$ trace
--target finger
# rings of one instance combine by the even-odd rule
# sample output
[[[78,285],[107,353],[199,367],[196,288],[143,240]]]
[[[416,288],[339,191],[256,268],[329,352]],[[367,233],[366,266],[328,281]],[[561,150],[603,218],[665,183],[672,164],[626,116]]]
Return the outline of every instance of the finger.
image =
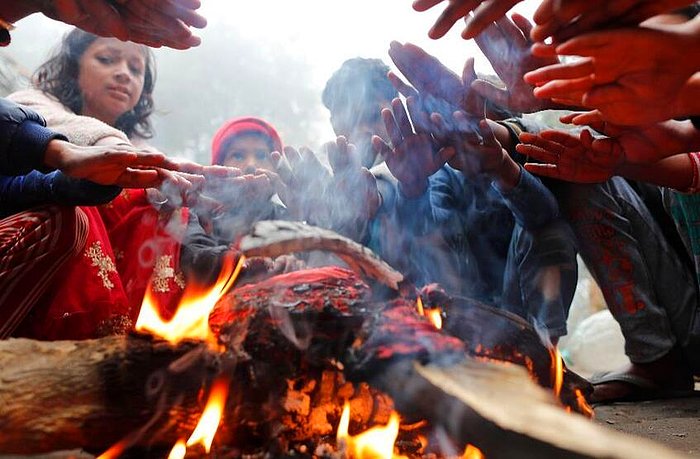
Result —
[[[115,185],[125,188],[150,188],[159,186],[163,182],[163,177],[155,170],[127,169],[119,178],[115,183]]]
[[[394,154],[392,149],[381,137],[374,135],[371,140],[372,145],[374,152],[382,157],[388,163],[392,161]]]
[[[429,133],[431,129],[431,123],[429,117],[429,113],[424,109],[422,105],[416,97],[410,97],[406,99],[406,104],[411,121],[412,120],[416,133],[423,134]]]
[[[551,20],[554,16],[554,9],[555,5],[554,0],[543,0],[540,4],[536,10],[533,15],[533,21],[537,24],[542,24],[546,22]]]
[[[405,139],[413,135],[413,131],[408,115],[402,102],[399,98],[393,99],[391,104],[393,113],[394,113],[394,118],[399,129],[402,138]]]
[[[395,120],[394,115],[392,110],[386,108],[381,110],[381,115],[384,122],[387,133],[392,144],[395,147],[399,145],[404,141],[401,135],[400,130]]]
[[[496,22],[504,37],[507,42],[515,46],[519,49],[526,49],[528,45],[528,34],[523,33],[522,29],[514,23],[511,19],[506,16],[499,18]],[[524,17],[520,16],[521,20],[524,20],[528,24],[530,23]]]
[[[505,15],[511,7],[522,0],[488,0],[481,3],[470,18],[468,18],[467,23],[462,35],[463,39],[469,39],[473,38],[481,32],[491,23],[497,20]]]
[[[299,152],[295,148],[287,146],[288,147],[284,147],[284,155],[292,170],[296,169],[302,162],[302,158]]]
[[[418,96],[418,92],[412,87],[405,82],[393,72],[391,70],[386,74],[390,82],[398,92],[407,98],[413,96],[413,97]]]
[[[593,87],[593,78],[589,76],[581,78],[564,80],[554,80],[533,89],[533,93],[537,98],[548,99],[556,97],[565,97],[572,92],[585,91]],[[582,103],[585,107],[591,105],[583,97]]]
[[[501,107],[510,107],[509,93],[507,90],[500,88],[485,80],[477,79],[472,83],[471,88],[484,98]]]
[[[605,127],[601,125],[606,121],[603,118],[601,113],[597,110],[587,112],[583,113],[574,113],[572,117],[571,123],[577,125],[587,125],[592,127],[597,130],[594,126]]]
[[[555,80],[568,80],[586,77],[595,73],[595,68],[591,59],[584,59],[571,63],[562,63],[546,66],[526,73],[523,78],[525,82],[533,85],[537,85]]]
[[[444,1],[445,0],[415,0],[412,5],[414,10],[419,12],[423,12],[435,6]]]
[[[625,102],[631,98],[636,97],[629,89],[617,84],[608,84],[601,86],[595,86],[584,94],[583,99],[583,103],[588,106],[599,107],[619,102]]]
[[[503,33],[499,28],[495,22],[488,25],[481,33],[474,37],[474,41],[492,65],[495,63],[500,63],[502,54],[506,44],[506,40],[503,35]]]
[[[556,130],[546,130],[539,133],[539,135],[544,139],[568,148],[573,148],[580,147],[581,145],[578,137],[575,136],[564,131]],[[557,152],[563,155],[564,151],[563,149]]]
[[[529,172],[536,175],[550,178],[559,179],[560,175],[559,170],[557,166],[553,164],[524,163],[524,168]]]
[[[533,25],[526,17],[521,15],[522,14],[514,13],[510,16],[514,24],[520,31],[524,37],[527,43],[529,39],[533,26]]]
[[[516,145],[516,151],[521,154],[529,158],[533,158],[544,163],[549,164],[557,164],[559,160],[559,155],[539,146],[531,144],[523,144],[525,143]]]
[[[546,139],[540,135],[536,135],[528,133],[520,133],[519,139],[522,145],[534,146],[551,154],[559,155],[562,149],[560,145]]]
[[[430,38],[435,39],[440,38],[446,34],[458,20],[466,16],[468,13],[476,8],[482,0],[465,0],[455,3],[450,3],[440,15],[431,29],[428,34]]]

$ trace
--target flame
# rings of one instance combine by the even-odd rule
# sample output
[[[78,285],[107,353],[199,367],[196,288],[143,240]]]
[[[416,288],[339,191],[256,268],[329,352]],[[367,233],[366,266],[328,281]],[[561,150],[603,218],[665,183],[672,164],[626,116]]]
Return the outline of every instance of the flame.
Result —
[[[114,445],[97,457],[97,459],[116,459],[120,457],[124,452],[126,448],[126,441],[122,440]]]
[[[594,412],[591,406],[587,402],[581,390],[579,389],[575,389],[575,394],[579,410],[581,413],[590,418],[594,417]]]
[[[552,377],[554,393],[558,398],[560,395],[563,383],[563,361],[560,353],[556,347],[549,350],[552,357]]]
[[[416,305],[417,311],[419,315],[423,316],[425,315],[424,308],[422,300],[420,296],[417,297]]]
[[[217,281],[212,288],[203,292],[195,287],[188,287],[183,294],[183,298],[173,318],[167,322],[162,319],[155,304],[150,286],[146,292],[136,325],[135,330],[149,332],[162,338],[174,344],[186,339],[192,339],[203,340],[216,347],[216,339],[209,326],[209,315],[219,299],[232,286],[240,272],[246,258],[241,255],[234,269],[234,256],[225,256],[222,269]]]
[[[187,447],[184,440],[180,439],[174,446],[169,454],[168,459],[183,459],[186,454],[186,449]]]
[[[198,443],[202,445],[208,454],[220,422],[225,405],[228,392],[229,382],[227,377],[220,377],[213,384],[210,392],[208,401],[200,419],[195,429],[185,445],[188,447]]]
[[[436,329],[441,329],[442,327],[442,318],[440,309],[432,309],[428,311],[427,310],[427,315],[428,319],[432,322]]]
[[[482,452],[476,447],[470,444],[469,443],[466,447],[461,459],[484,459],[484,456]]]
[[[399,430],[400,420],[397,412],[392,412],[387,426],[376,426],[352,437],[348,432],[350,417],[350,406],[346,401],[338,427],[337,436],[338,445],[344,444],[347,457],[353,459],[401,459],[405,456],[394,455],[394,446]]]

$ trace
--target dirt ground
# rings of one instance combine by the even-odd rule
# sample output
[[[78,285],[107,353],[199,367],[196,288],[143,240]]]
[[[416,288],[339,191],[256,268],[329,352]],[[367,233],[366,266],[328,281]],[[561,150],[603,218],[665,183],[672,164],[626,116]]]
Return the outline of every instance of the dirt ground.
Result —
[[[693,457],[700,457],[700,391],[696,397],[634,403],[621,403],[596,407],[595,412],[596,422],[604,425],[615,430],[651,439]]]

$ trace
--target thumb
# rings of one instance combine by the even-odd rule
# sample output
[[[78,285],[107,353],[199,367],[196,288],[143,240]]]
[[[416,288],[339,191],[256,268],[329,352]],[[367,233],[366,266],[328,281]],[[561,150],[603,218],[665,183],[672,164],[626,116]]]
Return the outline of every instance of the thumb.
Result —
[[[500,88],[489,82],[481,79],[477,79],[471,83],[471,88],[484,98],[501,107],[509,108],[510,104],[508,91],[502,88]]]

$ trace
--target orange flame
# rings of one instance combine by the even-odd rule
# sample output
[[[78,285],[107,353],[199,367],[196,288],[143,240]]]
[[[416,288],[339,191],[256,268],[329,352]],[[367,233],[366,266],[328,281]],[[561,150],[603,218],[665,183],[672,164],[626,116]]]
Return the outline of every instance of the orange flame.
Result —
[[[419,315],[423,316],[425,315],[424,308],[422,300],[420,296],[417,297],[416,305],[417,311]]]
[[[442,318],[440,309],[432,309],[428,311],[427,312],[427,317],[438,330],[442,328]]]
[[[167,322],[162,319],[154,302],[150,286],[146,292],[136,325],[135,330],[149,332],[174,344],[186,339],[203,340],[216,347],[216,339],[209,326],[209,315],[219,299],[232,286],[240,272],[246,258],[241,255],[234,269],[234,259],[232,255],[224,258],[223,266],[217,282],[212,288],[203,292],[195,287],[188,287],[184,293],[183,298],[173,318]]]
[[[587,402],[581,390],[579,389],[575,389],[575,394],[577,401],[578,406],[581,413],[590,418],[594,418],[594,412],[591,406]]]
[[[461,458],[462,459],[484,459],[484,456],[482,452],[476,447],[470,444],[468,444]]]
[[[228,394],[229,382],[227,377],[220,377],[213,383],[206,406],[196,427],[186,444],[188,447],[198,443],[202,445],[208,454],[212,443],[220,422]]]
[[[167,459],[183,459],[186,454],[186,446],[185,441],[181,439],[175,444],[170,453]]]
[[[387,426],[376,426],[352,437],[348,432],[350,417],[350,404],[346,402],[344,406],[340,421],[338,427],[337,438],[338,445],[344,445],[347,457],[353,459],[403,459],[406,457],[394,454],[394,446],[399,430],[400,419],[396,412],[392,412]]]
[[[126,441],[122,440],[114,445],[97,457],[97,459],[116,459],[120,457],[124,453],[125,449]]]
[[[563,383],[563,361],[560,353],[556,347],[553,347],[550,352],[552,359],[552,375],[553,387],[555,396],[559,397],[560,395]]]

